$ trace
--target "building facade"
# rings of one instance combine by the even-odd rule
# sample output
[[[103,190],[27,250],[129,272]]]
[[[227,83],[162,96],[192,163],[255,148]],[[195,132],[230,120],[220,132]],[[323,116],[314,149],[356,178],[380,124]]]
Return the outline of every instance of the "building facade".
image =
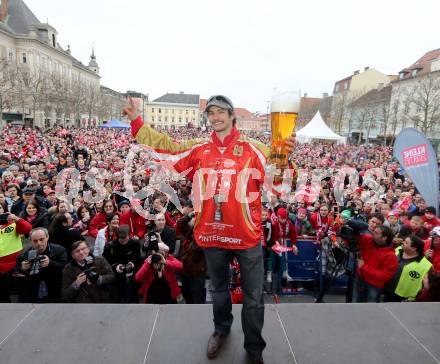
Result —
[[[52,126],[57,123],[77,125],[83,120],[97,119],[92,107],[84,99],[94,103],[100,92],[100,84],[99,67],[93,50],[88,66],[83,64],[72,56],[69,46],[65,49],[59,45],[57,30],[49,24],[40,22],[37,18],[22,0],[2,0],[0,7],[0,61],[2,65],[2,94],[9,94],[8,102],[1,106],[4,121],[10,121],[23,122],[30,126]],[[11,88],[10,79],[5,78],[6,72],[15,74],[15,86]],[[62,95],[65,99],[61,100]]]
[[[365,67],[363,71],[356,70],[353,74],[339,81],[335,82],[333,93],[330,122],[330,125],[333,130],[340,135],[350,137],[349,132],[349,119],[347,114],[346,114],[348,106],[354,101],[371,90],[388,85],[393,80],[395,76],[386,75],[381,72],[369,67]]]
[[[414,127],[429,137],[432,141],[435,147],[440,151],[440,49],[436,49],[428,52],[410,66],[400,71],[398,79],[392,82],[392,88],[390,104],[390,131],[392,136],[397,135],[403,128],[410,127]]]
[[[186,94],[183,92],[178,93],[168,93],[148,103],[146,111],[146,117],[144,120],[154,126],[165,129],[188,127],[200,127],[200,99],[199,95],[191,94]]]

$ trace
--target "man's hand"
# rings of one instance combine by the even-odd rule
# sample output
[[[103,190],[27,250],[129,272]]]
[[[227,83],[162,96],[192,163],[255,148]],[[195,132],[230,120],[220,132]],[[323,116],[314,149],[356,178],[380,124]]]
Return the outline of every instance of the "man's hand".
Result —
[[[123,108],[122,115],[125,116],[125,115],[132,121],[136,119],[139,115],[139,106],[137,102],[130,96],[129,95],[127,105]]]
[[[122,267],[123,269],[123,265],[122,264],[118,264],[116,267],[116,271],[117,273],[121,273],[123,272]]]
[[[84,273],[82,273],[78,275],[75,281],[75,282],[78,287],[82,285],[87,279],[86,274]]]
[[[41,260],[40,264],[42,268],[44,268],[48,266],[50,262],[50,260],[48,256],[44,255],[44,258]]]
[[[286,148],[289,153],[292,153],[294,149],[296,143],[295,139],[296,135],[294,131],[291,136],[285,140],[285,145],[286,143],[287,148]]]
[[[298,247],[296,245],[292,245],[292,247],[293,251],[292,249],[293,254],[298,255]]]
[[[433,254],[433,250],[431,249],[427,250],[425,253],[425,257],[428,259],[432,259]]]
[[[15,215],[11,213],[10,212],[7,218],[9,224],[10,223],[15,222],[19,220],[19,219],[20,218]]]
[[[31,263],[28,261],[26,260],[22,262],[21,265],[21,270],[24,272],[30,269],[31,267]]]
[[[360,268],[364,265],[364,261],[361,259],[357,259],[358,265],[359,269]]]

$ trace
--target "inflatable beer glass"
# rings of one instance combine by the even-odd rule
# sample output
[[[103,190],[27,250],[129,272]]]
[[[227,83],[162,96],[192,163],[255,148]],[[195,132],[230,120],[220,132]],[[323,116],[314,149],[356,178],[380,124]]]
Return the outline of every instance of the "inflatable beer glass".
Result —
[[[285,140],[292,135],[292,133],[295,129],[300,103],[300,98],[299,93],[291,91],[283,91],[275,90],[271,103],[271,124],[272,142],[269,160],[270,163],[276,165],[277,169],[283,170],[288,168],[288,160],[289,154],[286,149]]]

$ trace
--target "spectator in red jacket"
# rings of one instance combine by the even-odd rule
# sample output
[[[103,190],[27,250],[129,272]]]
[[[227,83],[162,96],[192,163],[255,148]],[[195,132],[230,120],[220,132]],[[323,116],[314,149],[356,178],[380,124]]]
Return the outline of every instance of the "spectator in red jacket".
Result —
[[[380,225],[374,229],[373,236],[369,233],[361,233],[358,240],[359,248],[360,246],[361,257],[358,262],[355,280],[353,290],[353,302],[380,302],[381,295],[385,284],[392,279],[398,268],[398,261],[393,246],[393,234],[390,228]],[[377,214],[373,214],[370,220],[375,218]]]
[[[423,288],[417,297],[415,301],[430,302],[440,302],[440,272],[438,272],[431,270],[425,277],[423,281]]]
[[[431,237],[425,241],[425,246],[424,248],[425,252],[425,256],[430,260],[433,265],[433,270],[440,273],[440,226],[434,227],[431,233]]]
[[[116,208],[112,200],[105,200],[101,211],[96,214],[93,218],[90,223],[89,230],[89,235],[95,238],[97,237],[98,231],[102,229],[107,226],[107,216],[112,213],[116,213]]]
[[[440,226],[440,219],[436,217],[436,211],[435,207],[431,206],[430,206],[426,208],[424,216],[422,216],[423,223],[423,227],[425,231],[425,235],[429,235],[433,229],[435,227]]]
[[[313,228],[322,238],[328,230],[332,223],[332,219],[329,215],[329,207],[324,204],[320,206],[319,211],[312,214],[310,218],[310,222]]]
[[[182,270],[183,264],[171,255],[168,255],[168,248],[164,243],[159,243],[159,252],[156,252],[149,256],[147,258],[142,266],[135,276],[135,280],[142,283],[139,293],[143,296],[144,303],[164,304],[182,302],[182,297],[181,292],[176,279],[174,272]]]
[[[138,214],[135,210],[131,208],[130,202],[127,200],[123,200],[118,205],[120,213],[120,225],[127,225],[131,228],[129,234],[130,238],[139,239],[143,239],[147,232],[147,228],[145,222],[146,222],[144,218]]]
[[[411,217],[411,218],[406,224],[409,228],[412,234],[417,236],[422,239],[427,239],[428,237],[423,226],[423,221],[422,217],[416,215]]]
[[[273,240],[275,244],[279,244],[284,247],[292,246],[294,254],[298,254],[298,250],[296,246],[297,238],[296,229],[292,222],[288,219],[287,210],[284,208],[279,208],[277,211],[277,220],[272,224]],[[281,258],[276,260],[277,255],[272,253],[272,257],[269,259],[267,277],[267,281],[271,283],[271,273],[273,270],[273,265],[279,261],[280,270],[282,274],[283,279],[285,279],[289,282],[294,280],[288,274],[287,256],[287,252],[283,253],[279,253],[282,255],[277,257]],[[291,241],[288,244],[288,238]]]

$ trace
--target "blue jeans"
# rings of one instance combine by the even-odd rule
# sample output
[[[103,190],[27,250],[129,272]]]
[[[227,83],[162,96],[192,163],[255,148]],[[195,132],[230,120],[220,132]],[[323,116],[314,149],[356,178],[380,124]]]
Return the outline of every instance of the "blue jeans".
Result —
[[[215,331],[222,333],[228,334],[232,325],[233,320],[231,299],[229,288],[229,265],[233,257],[237,257],[240,268],[242,289],[243,291],[243,305],[241,315],[242,327],[244,334],[244,348],[253,357],[261,357],[266,344],[261,334],[264,323],[264,311],[263,288],[264,271],[261,245],[243,250],[231,250],[216,248],[208,248],[204,250],[209,275],[211,280],[212,286],[213,311]]]
[[[366,302],[371,303],[380,302],[381,295],[384,289],[376,287],[365,282],[363,279],[356,275],[353,286],[353,301],[358,303],[362,302]]]

